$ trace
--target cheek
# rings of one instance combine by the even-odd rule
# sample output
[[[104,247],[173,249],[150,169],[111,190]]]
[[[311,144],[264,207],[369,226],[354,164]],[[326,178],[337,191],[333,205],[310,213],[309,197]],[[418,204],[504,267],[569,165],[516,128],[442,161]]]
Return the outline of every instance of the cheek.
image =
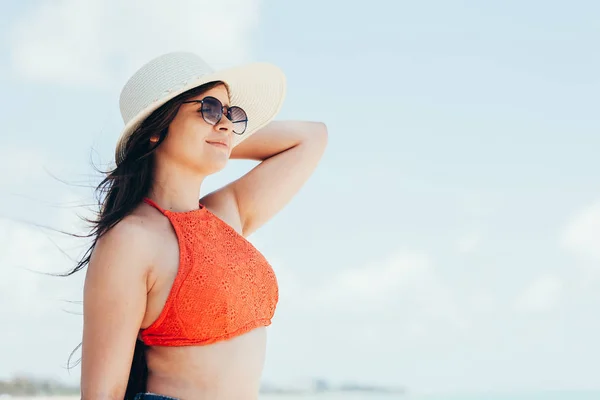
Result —
[[[195,153],[196,154],[204,148],[205,140],[209,135],[211,127],[203,121],[188,119],[181,123],[173,124],[169,129],[168,135],[164,143],[169,142],[169,147],[180,154],[191,153]]]

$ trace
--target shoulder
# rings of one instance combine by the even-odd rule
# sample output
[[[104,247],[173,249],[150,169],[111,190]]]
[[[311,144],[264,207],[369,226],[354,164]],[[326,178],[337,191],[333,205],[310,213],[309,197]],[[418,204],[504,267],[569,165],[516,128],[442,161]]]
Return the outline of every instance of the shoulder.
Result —
[[[153,240],[154,236],[156,236],[151,219],[143,215],[136,214],[132,214],[127,216],[120,221],[98,238],[96,246],[97,249],[108,249],[114,251],[118,251],[123,249],[132,250],[139,250],[147,245],[149,240]]]
[[[91,256],[89,270],[101,270],[121,275],[125,278],[137,276],[145,276],[148,272],[156,255],[157,243],[159,243],[158,233],[156,228],[157,222],[150,217],[137,212],[125,217],[97,239]]]
[[[233,228],[238,233],[243,234],[243,229],[237,202],[233,191],[231,185],[228,185],[219,189],[204,196],[200,201],[203,206],[210,212]]]

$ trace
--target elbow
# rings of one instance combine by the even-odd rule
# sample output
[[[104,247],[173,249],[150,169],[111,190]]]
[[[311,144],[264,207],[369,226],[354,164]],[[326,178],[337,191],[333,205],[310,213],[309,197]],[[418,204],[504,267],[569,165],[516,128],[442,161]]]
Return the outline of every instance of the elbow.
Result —
[[[325,123],[321,122],[319,124],[318,135],[321,143],[322,151],[323,152],[327,146],[328,142],[328,129]]]
[[[309,136],[312,141],[317,145],[323,149],[327,146],[328,140],[328,130],[326,124],[322,122],[312,122]]]
[[[312,159],[316,162],[321,158],[325,151],[328,141],[328,129],[324,122],[308,122],[304,130],[303,139],[299,144],[310,154]]]
[[[317,135],[318,135],[325,141],[327,141],[328,134],[328,130],[327,125],[323,122],[318,122],[316,123],[317,127],[316,126]]]

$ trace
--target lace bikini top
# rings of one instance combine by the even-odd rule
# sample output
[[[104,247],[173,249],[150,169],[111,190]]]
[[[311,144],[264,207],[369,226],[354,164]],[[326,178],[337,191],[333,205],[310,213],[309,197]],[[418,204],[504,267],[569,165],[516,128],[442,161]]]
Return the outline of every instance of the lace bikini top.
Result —
[[[270,325],[278,300],[278,284],[273,270],[262,254],[248,241],[231,227],[201,205],[199,209],[186,212],[173,212],[163,209],[146,197],[145,202],[158,209],[168,218],[176,233],[179,245],[179,266],[177,274],[163,309],[157,319],[147,328],[140,331],[140,338],[147,345],[173,346],[204,345],[238,336],[260,326]]]

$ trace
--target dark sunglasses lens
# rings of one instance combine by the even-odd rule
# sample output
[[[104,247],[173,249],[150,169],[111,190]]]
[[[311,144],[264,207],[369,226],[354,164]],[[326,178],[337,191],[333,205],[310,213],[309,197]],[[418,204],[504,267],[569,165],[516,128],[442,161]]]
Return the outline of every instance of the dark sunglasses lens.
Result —
[[[210,97],[203,98],[202,110],[202,114],[205,121],[210,124],[213,125],[217,124],[220,120],[222,116],[222,104],[218,99]]]
[[[237,134],[242,134],[246,130],[248,118],[246,112],[242,108],[235,106],[229,108],[229,112],[230,118],[233,124],[233,132]]]

